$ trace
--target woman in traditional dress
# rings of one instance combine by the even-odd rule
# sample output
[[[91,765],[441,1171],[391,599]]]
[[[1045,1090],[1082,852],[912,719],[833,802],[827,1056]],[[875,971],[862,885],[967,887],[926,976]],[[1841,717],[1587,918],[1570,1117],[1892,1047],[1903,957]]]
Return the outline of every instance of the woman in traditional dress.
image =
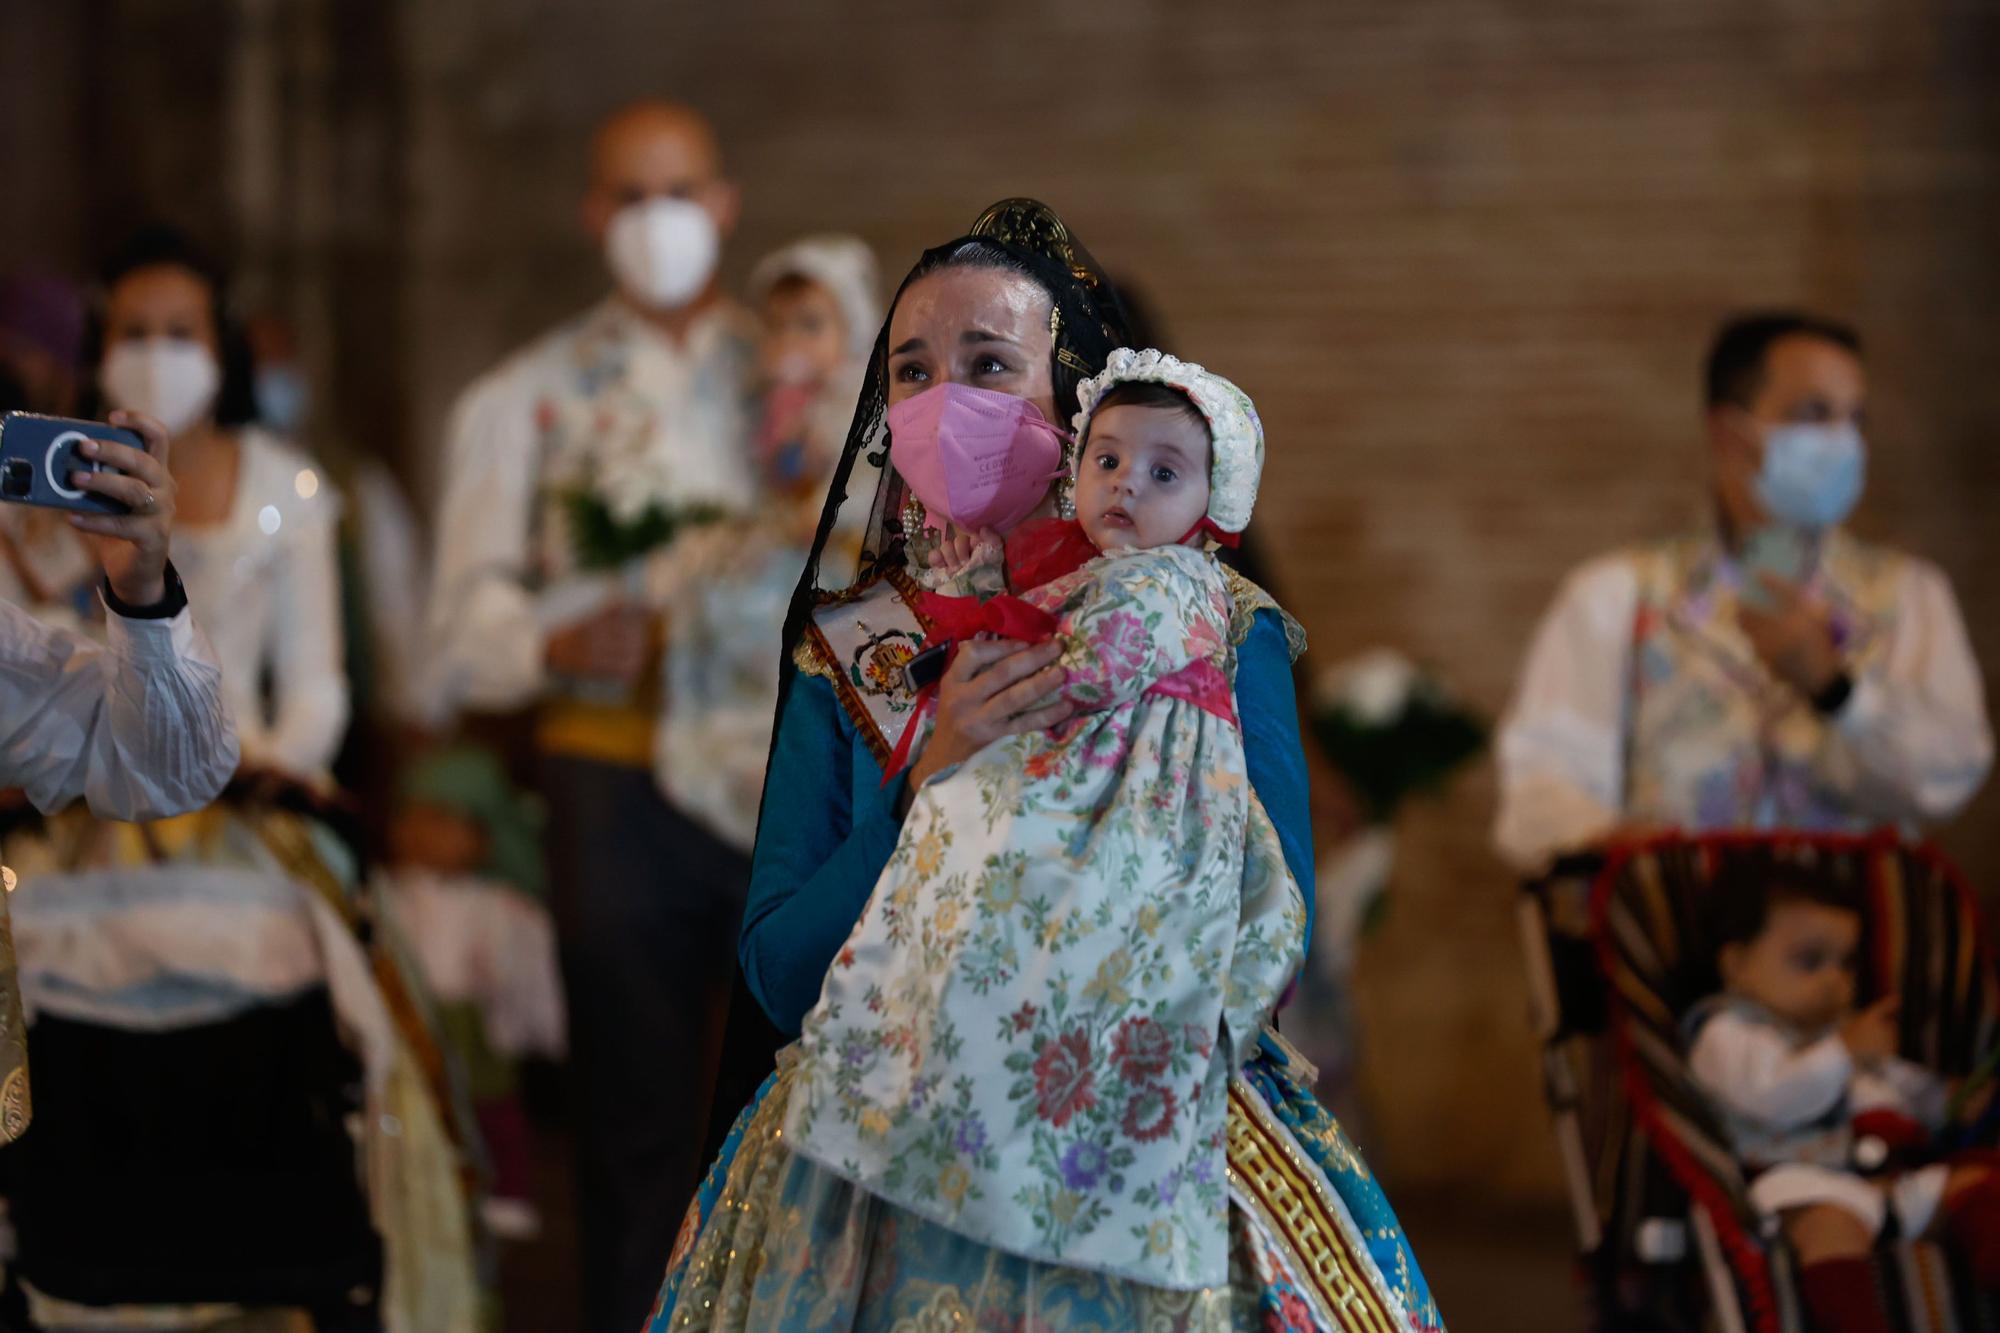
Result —
[[[968,236],[926,252],[893,301],[819,529],[820,539],[865,511],[867,537],[857,564],[838,568],[815,549],[788,617],[784,647],[795,669],[784,682],[740,949],[747,987],[781,1034],[795,1035],[892,854],[912,790],[999,737],[1048,727],[1067,717],[1067,704],[1052,702],[1058,646],[985,640],[963,644],[938,685],[935,727],[912,769],[884,782],[889,756],[916,699],[903,669],[929,631],[918,615],[907,489],[889,461],[886,408],[939,383],[964,384],[1028,399],[1048,422],[1068,422],[1077,411],[1077,389],[1126,338],[1119,303],[1095,263],[1045,205],[1012,199],[986,210]],[[1228,1285],[1183,1292],[1011,1254],[899,1209],[791,1152],[782,1134],[796,1067],[789,1048],[735,1124],[685,1220],[650,1328],[1169,1328],[1430,1329],[1442,1324],[1390,1207],[1358,1155],[1309,1092],[1311,1072],[1270,1032],[1228,1090],[1227,1151],[1231,1247]],[[1256,585],[1232,577],[1237,702],[1251,786],[1274,821],[1292,875],[1309,884],[1311,857],[1305,778],[1289,669],[1304,636]],[[1001,535],[1056,507],[1050,492],[1026,512],[994,516]]]
[[[379,1310],[387,1329],[472,1333],[480,1314],[459,1146],[433,1073],[435,1043],[378,930],[366,948],[351,854],[322,822],[293,812],[331,789],[330,767],[349,720],[336,555],[337,496],[304,453],[256,424],[246,349],[229,320],[223,271],[180,234],[161,227],[136,235],[106,267],[94,367],[107,405],[156,416],[170,433],[179,509],[171,556],[212,640],[241,739],[242,765],[232,791],[201,812],[144,825],[104,823],[77,809],[10,832],[3,849],[11,864],[36,871],[12,904],[24,997],[31,1012],[147,1037],[217,1030],[250,1014],[285,1013],[322,986],[361,1068],[366,1115],[356,1117],[371,1223],[384,1241]],[[133,1141],[108,1144],[90,1164],[105,1180],[102,1194],[69,1186],[76,1198],[112,1198],[128,1229],[105,1234],[87,1217],[47,1207],[51,1187],[14,1209],[23,1249],[18,1271],[31,1288],[51,1250],[89,1258],[58,1273],[91,1277],[74,1287],[46,1280],[33,1296],[37,1327],[102,1327],[105,1292],[147,1307],[149,1327],[196,1329],[221,1320],[249,1274],[264,1283],[256,1308],[307,1305],[319,1287],[333,1285],[338,1308],[382,1266],[333,1252],[303,1223],[325,1199],[304,1200],[284,1227],[254,1216],[219,1169],[196,1209],[178,1191],[194,1149]],[[301,1118],[276,1072],[261,1068],[236,1100],[269,1113],[280,1131],[299,1131]],[[231,1254],[235,1227],[260,1228],[267,1252],[253,1260]],[[210,1267],[162,1285],[175,1244]],[[170,1238],[155,1241],[148,1219],[173,1215]],[[202,1146],[227,1158],[227,1141]]]

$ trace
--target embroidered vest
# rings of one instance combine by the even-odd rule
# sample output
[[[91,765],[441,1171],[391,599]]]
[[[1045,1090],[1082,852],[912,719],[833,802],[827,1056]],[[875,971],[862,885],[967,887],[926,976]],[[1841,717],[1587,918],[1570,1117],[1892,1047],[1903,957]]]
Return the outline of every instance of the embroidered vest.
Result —
[[[1812,765],[1829,726],[1795,690],[1769,674],[1736,621],[1741,574],[1713,535],[1677,539],[1636,553],[1639,589],[1633,628],[1626,736],[1624,809],[1635,820],[1694,829],[1782,827],[1815,830],[1845,830],[1864,826],[1842,799],[1816,785]],[[1901,556],[1857,542],[1837,530],[1828,536],[1808,591],[1829,607],[1839,647],[1857,676],[1871,668],[1888,649]]]

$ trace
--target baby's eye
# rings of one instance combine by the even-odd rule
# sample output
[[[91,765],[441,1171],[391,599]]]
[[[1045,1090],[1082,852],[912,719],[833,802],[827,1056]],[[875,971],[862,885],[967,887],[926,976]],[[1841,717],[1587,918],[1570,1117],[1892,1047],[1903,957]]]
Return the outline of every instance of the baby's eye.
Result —
[[[1171,467],[1159,466],[1154,468],[1152,474],[1155,480],[1163,484],[1170,484],[1175,480],[1177,475]]]
[[[1100,469],[1108,471],[1116,470],[1118,463],[1116,456],[1108,453],[1097,455],[1094,461]]]

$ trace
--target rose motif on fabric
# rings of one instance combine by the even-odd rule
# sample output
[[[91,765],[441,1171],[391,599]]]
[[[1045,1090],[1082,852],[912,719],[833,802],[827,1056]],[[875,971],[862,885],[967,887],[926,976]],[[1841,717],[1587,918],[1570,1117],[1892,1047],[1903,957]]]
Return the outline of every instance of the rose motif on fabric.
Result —
[[[1046,1044],[1033,1065],[1038,1115],[1057,1129],[1064,1126],[1078,1113],[1097,1105],[1088,1035],[1083,1029],[1075,1029]]]
[[[1192,661],[1212,661],[1221,658],[1223,643],[1221,628],[1228,621],[1228,609],[1226,605],[1211,609],[1216,613],[1211,617],[1198,618],[1191,621],[1184,637],[1183,652]]]
[[[1117,767],[1125,758],[1127,735],[1124,727],[1114,718],[1100,726],[1084,738],[1079,748],[1084,763],[1088,768],[1105,769]]]
[[[1130,1096],[1120,1126],[1127,1137],[1139,1142],[1153,1142],[1171,1133],[1178,1110],[1177,1100],[1171,1088],[1153,1083],[1140,1088]]]
[[[1135,614],[1128,612],[1114,612],[1101,618],[1092,629],[1089,645],[1105,676],[1115,680],[1135,675],[1147,661],[1151,645],[1144,622]]]
[[[1124,1021],[1113,1036],[1112,1060],[1122,1077],[1132,1084],[1144,1083],[1166,1072],[1173,1056],[1173,1038],[1164,1025],[1147,1017],[1133,1017]]]

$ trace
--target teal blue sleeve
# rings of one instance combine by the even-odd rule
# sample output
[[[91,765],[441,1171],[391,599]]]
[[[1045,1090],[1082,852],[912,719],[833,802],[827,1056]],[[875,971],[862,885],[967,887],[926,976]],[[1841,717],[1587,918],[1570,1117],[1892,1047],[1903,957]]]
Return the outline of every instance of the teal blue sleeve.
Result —
[[[1298,883],[1305,901],[1309,941],[1314,909],[1314,865],[1308,779],[1302,745],[1291,660],[1281,615],[1268,609],[1255,613],[1252,629],[1238,648],[1235,695],[1244,741],[1248,773],[1252,787],[1277,829],[1286,864]]]
[[[788,1034],[798,1032],[805,1014],[818,999],[825,974],[860,915],[895,847],[901,823],[896,811],[906,779],[880,786],[880,770],[860,748],[828,681],[803,674],[794,681],[777,728],[739,943],[739,958],[747,984],[776,1026]]]

